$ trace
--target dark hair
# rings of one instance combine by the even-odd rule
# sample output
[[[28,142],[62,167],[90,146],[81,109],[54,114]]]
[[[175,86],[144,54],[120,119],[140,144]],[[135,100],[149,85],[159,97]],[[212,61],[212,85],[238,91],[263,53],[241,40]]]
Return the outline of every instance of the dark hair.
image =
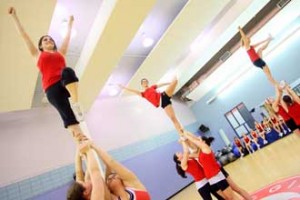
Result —
[[[291,105],[293,102],[292,98],[288,95],[284,95],[282,99],[286,104]]]
[[[214,140],[214,137],[209,137],[203,136],[201,137],[204,142],[205,142],[209,147]]]
[[[147,81],[148,83],[148,79],[144,78],[141,79],[141,85],[143,81]]]
[[[49,38],[53,41],[54,45],[54,48],[52,49],[56,51],[57,49],[56,43],[55,42],[51,36],[47,35],[43,35],[39,40],[38,44],[38,48],[40,51],[44,51],[43,50],[41,47],[42,41],[44,37],[51,37]]]
[[[85,189],[84,188],[82,185],[75,181],[70,185],[70,186],[68,190],[67,196],[67,200],[85,200],[84,196],[83,195]]]
[[[175,154],[174,153],[173,160],[176,164],[176,169],[178,174],[183,178],[187,178],[187,177],[184,170],[182,169],[180,165],[181,163],[178,159],[177,155]]]

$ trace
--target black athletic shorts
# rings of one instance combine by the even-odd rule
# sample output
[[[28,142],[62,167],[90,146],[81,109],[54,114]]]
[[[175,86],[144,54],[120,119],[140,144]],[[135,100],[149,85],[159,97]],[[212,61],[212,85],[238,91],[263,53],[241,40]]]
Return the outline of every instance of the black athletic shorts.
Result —
[[[62,72],[62,79],[49,87],[47,89],[45,92],[49,102],[56,108],[60,115],[63,121],[64,125],[65,129],[66,128],[70,125],[79,124],[79,122],[77,121],[70,104],[69,99],[70,95],[66,88],[65,89],[65,85],[70,84],[68,83],[78,82],[78,78],[77,78],[73,69],[69,68],[65,68]]]
[[[263,67],[267,66],[266,65],[265,61],[260,58],[256,60],[252,63],[255,65],[255,66],[260,68],[263,69]]]
[[[164,108],[173,103],[171,101],[171,97],[169,97],[164,91],[162,94],[161,92],[161,107]]]
[[[226,179],[224,179],[216,183],[211,185],[211,190],[216,191],[220,190],[223,191],[229,187],[229,185]]]
[[[289,120],[285,121],[286,124],[288,128],[292,131],[296,130],[298,128],[295,122],[291,117]]]

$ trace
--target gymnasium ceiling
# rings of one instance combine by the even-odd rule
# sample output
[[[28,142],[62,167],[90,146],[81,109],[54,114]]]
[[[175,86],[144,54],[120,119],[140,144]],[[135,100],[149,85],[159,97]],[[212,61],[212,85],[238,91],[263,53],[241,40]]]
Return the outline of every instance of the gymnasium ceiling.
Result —
[[[75,15],[74,36],[71,41],[67,57],[68,66],[74,66],[80,78],[80,100],[85,110],[88,110],[96,98],[109,98],[125,95],[115,84],[120,83],[132,88],[140,89],[140,79],[146,77],[153,83],[160,82],[167,82],[176,74],[179,80],[177,90],[182,89],[185,84],[193,79],[195,74],[225,45],[237,34],[237,27],[246,25],[264,6],[268,4],[270,0],[142,0],[91,0],[87,1],[77,0],[42,0],[31,0],[30,2],[22,0],[1,0],[0,9],[0,20],[1,24],[0,41],[1,70],[0,77],[0,112],[24,110],[45,105],[43,92],[40,86],[40,77],[35,62],[30,56],[11,19],[7,12],[8,6],[14,6],[25,29],[34,41],[38,41],[40,36],[49,33],[59,46],[62,40],[61,35],[69,15]],[[196,85],[187,97],[198,100],[219,85],[229,84],[227,81],[241,72],[223,69],[221,80],[217,71],[201,77],[201,83]],[[284,8],[280,19],[284,17],[286,24],[299,17],[299,1],[293,1]],[[267,24],[265,30],[261,29],[255,37],[257,39],[263,38],[274,24]],[[153,45],[147,48],[143,47],[143,40],[149,37],[153,39]],[[243,59],[237,61],[237,66],[248,61]],[[281,31],[273,29],[275,33]]]

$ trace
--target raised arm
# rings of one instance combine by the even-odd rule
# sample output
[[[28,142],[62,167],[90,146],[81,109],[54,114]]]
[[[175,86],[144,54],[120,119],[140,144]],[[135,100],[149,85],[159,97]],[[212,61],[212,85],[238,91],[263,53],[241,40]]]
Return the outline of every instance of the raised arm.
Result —
[[[105,198],[105,184],[100,172],[100,170],[97,161],[94,156],[92,148],[91,149],[88,142],[84,142],[86,143],[82,143],[80,147],[80,153],[85,154],[86,156],[87,164],[87,168],[88,172],[90,175],[91,181],[93,186],[91,194],[91,200],[104,200]]]
[[[141,92],[137,90],[129,88],[126,87],[120,84],[117,85],[120,87],[120,88],[135,94],[139,96],[142,96]]]
[[[250,40],[249,39],[244,32],[240,26],[239,25],[238,29],[241,36],[242,43],[243,45],[246,49],[250,48]]]
[[[16,11],[14,7],[10,7],[8,12],[12,17],[16,26],[17,29],[19,33],[25,42],[28,49],[31,55],[36,58],[37,57],[39,53],[38,49],[37,49],[28,35],[25,31],[22,25],[21,24],[19,19],[16,13]]]
[[[183,156],[181,162],[181,167],[184,171],[187,170],[188,165],[187,164],[189,156],[189,151],[188,146],[186,142],[186,139],[185,141],[181,141],[181,142],[183,149]]]
[[[91,146],[97,153],[100,158],[105,164],[109,169],[117,173],[122,179],[125,185],[127,186],[146,191],[146,190],[145,186],[141,183],[135,174],[120,163],[115,160],[106,152],[102,149],[98,147],[94,146],[96,145],[92,143]]]
[[[66,55],[68,48],[71,37],[71,33],[74,20],[74,17],[72,16],[70,16],[68,23],[67,32],[62,44],[58,51],[62,54],[65,55]]]
[[[83,182],[84,180],[84,175],[82,167],[82,161],[79,150],[76,151],[75,160],[75,169],[76,181],[80,181]]]
[[[199,138],[193,134],[189,132],[186,132],[185,130],[184,135],[190,142],[195,144],[198,147],[205,153],[210,153],[211,151],[210,147],[203,141],[201,141],[203,140]]]
[[[288,84],[286,87],[285,87],[288,94],[292,96],[290,97],[294,98],[292,99],[299,104],[300,104],[300,98],[299,97]]]
[[[272,103],[272,107],[275,112],[278,112],[279,110],[279,105],[281,101],[282,94],[282,90],[278,87],[280,86],[276,86],[275,89],[275,94],[276,94],[274,102]]]

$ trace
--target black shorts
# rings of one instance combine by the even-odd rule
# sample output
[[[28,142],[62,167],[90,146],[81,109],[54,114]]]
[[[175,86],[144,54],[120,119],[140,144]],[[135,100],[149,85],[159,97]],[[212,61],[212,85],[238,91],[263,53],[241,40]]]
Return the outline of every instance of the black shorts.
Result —
[[[286,121],[285,122],[288,128],[292,131],[296,130],[298,128],[294,120],[292,118]]]
[[[211,191],[210,184],[208,183],[206,184],[202,187],[198,189],[198,192],[202,198],[202,199],[207,200],[212,200],[211,193]]]
[[[78,82],[78,78],[76,76],[74,71],[70,68],[65,68],[62,73],[62,79],[49,87],[47,89],[45,92],[49,102],[56,108],[60,115],[63,121],[64,125],[65,129],[66,128],[70,125],[79,124],[79,122],[77,121],[70,104],[69,99],[70,95],[66,88],[65,89],[65,85],[70,84],[68,83]]]
[[[162,94],[161,92],[161,107],[164,108],[173,103],[171,101],[171,97],[169,97],[164,91]]]
[[[255,66],[260,68],[263,69],[263,67],[267,66],[266,65],[265,61],[260,58],[256,60],[252,63],[255,65]]]
[[[228,172],[222,167],[221,166],[220,170],[225,177],[226,179],[229,175]]]
[[[217,191],[219,190],[223,191],[229,187],[229,185],[226,179],[224,179],[216,183],[211,185],[211,190],[213,191]]]

